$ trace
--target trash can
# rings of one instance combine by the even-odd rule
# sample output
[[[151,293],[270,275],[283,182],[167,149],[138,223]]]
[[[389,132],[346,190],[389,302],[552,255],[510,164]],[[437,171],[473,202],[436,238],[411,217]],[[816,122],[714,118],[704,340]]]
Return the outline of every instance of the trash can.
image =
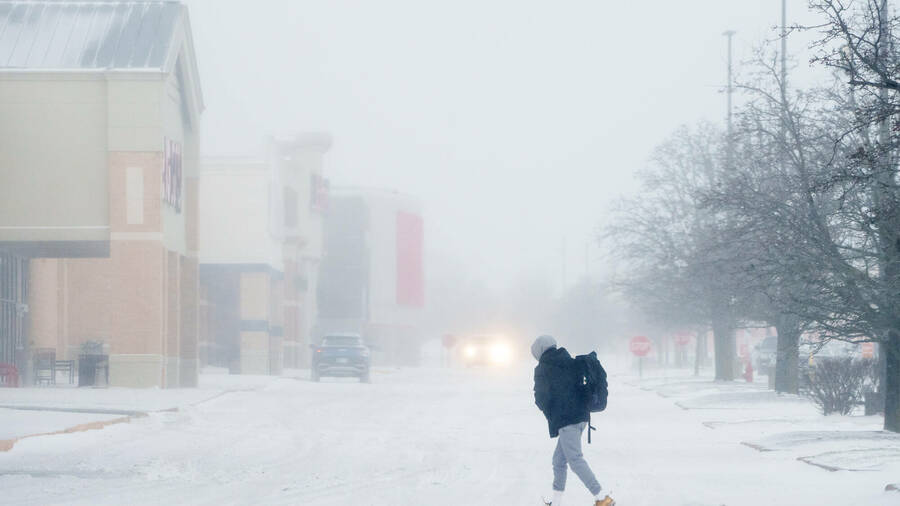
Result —
[[[78,386],[108,386],[108,356],[99,354],[80,354],[78,361]],[[102,383],[97,383],[102,379]]]

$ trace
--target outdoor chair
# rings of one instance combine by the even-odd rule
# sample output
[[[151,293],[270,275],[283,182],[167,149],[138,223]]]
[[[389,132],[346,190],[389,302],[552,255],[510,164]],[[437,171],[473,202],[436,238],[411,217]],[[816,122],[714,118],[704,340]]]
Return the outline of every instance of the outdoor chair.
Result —
[[[55,384],[55,375],[54,366],[56,350],[52,348],[39,348],[34,351],[33,367],[34,381],[35,385],[48,384]]]
[[[67,377],[67,384],[74,384],[75,380],[75,360],[55,360],[54,363],[54,371],[53,376],[55,380],[58,373],[63,372]]]

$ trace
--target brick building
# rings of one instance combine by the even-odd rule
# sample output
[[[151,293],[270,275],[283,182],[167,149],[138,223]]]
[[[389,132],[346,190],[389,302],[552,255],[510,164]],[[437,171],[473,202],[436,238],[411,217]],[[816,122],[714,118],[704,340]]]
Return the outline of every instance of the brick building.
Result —
[[[196,386],[198,374],[198,329],[199,291],[197,250],[199,117],[204,109],[186,6],[174,1],[113,1],[103,2],[34,0],[30,1],[0,1],[0,249],[29,260],[27,345],[32,348],[54,348],[58,359],[76,359],[85,342],[100,342],[109,358],[110,385],[145,387]]]
[[[231,372],[247,374],[280,374],[284,367],[297,367],[306,363],[311,331],[317,312],[315,295],[322,249],[322,216],[326,206],[328,186],[323,174],[322,161],[332,142],[329,134],[309,133],[291,137],[269,139],[266,159],[211,159],[203,161],[200,182],[200,197],[204,204],[200,211],[201,307],[201,363],[229,368]]]

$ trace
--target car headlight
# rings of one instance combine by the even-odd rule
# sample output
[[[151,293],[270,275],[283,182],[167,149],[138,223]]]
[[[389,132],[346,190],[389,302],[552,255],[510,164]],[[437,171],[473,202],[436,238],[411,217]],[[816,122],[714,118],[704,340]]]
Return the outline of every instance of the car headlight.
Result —
[[[490,350],[490,359],[495,364],[501,365],[509,363],[512,357],[512,353],[510,347],[504,343],[497,343],[492,346]]]

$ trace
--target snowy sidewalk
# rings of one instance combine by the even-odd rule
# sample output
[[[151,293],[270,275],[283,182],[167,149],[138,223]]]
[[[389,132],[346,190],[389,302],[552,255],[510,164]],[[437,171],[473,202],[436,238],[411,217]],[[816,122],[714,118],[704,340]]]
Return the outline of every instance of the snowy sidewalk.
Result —
[[[686,373],[670,372],[668,377],[657,377],[641,380],[634,378],[626,381],[631,385],[655,393],[691,414],[706,427],[719,435],[765,454],[765,459],[795,460],[829,472],[855,472],[866,471],[880,489],[900,480],[900,434],[882,431],[883,420],[882,416],[823,416],[811,401],[801,396],[781,394],[768,390],[764,383],[728,382],[716,382],[708,377],[694,378]],[[900,504],[900,493],[893,499]]]
[[[268,376],[245,376],[221,374],[202,374],[199,388],[186,389],[75,388],[67,387],[0,388],[0,451],[7,451],[20,440],[31,437],[104,428],[110,424],[130,422],[133,417],[143,417],[155,412],[174,411],[187,406],[192,406],[215,398],[228,392],[247,391],[263,388],[279,378]]]

